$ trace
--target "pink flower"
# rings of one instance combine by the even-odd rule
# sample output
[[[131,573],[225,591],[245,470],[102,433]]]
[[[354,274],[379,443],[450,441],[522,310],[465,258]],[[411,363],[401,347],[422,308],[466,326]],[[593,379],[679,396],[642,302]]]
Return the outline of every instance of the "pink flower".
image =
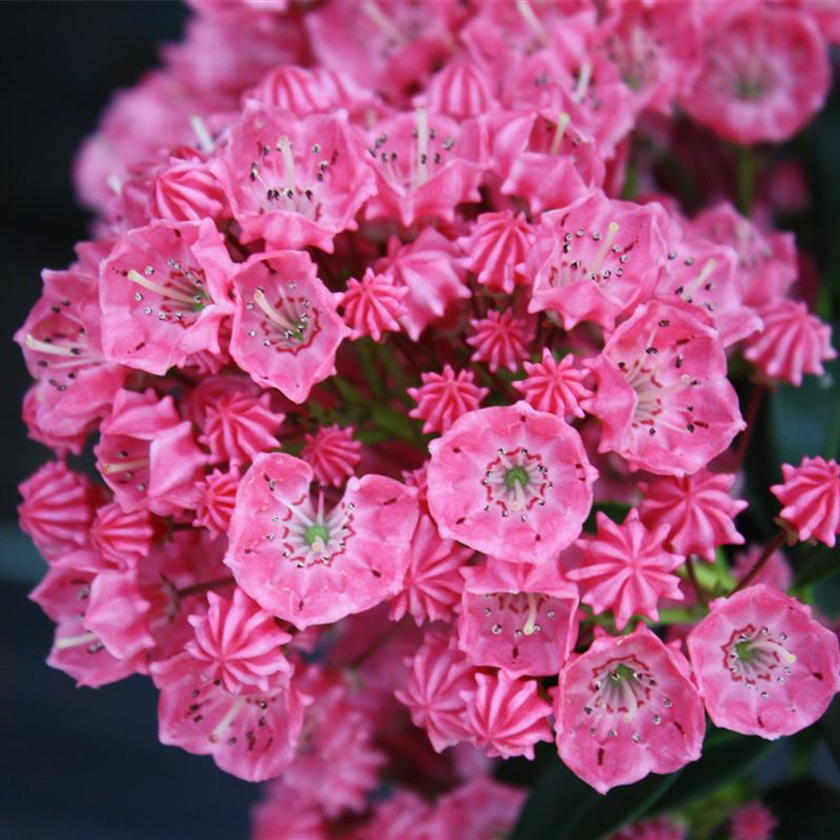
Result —
[[[391,279],[368,268],[361,282],[351,278],[347,281],[347,291],[337,297],[338,305],[343,307],[345,321],[350,328],[350,338],[354,340],[364,336],[370,336],[375,342],[380,342],[385,332],[401,332],[401,326],[399,322],[405,313],[402,301],[408,293],[408,289],[394,284]]]
[[[230,353],[238,365],[248,372],[256,383],[264,387],[274,387],[298,405],[306,399],[312,386],[333,374],[336,350],[348,332],[337,312],[331,295],[316,275],[316,267],[307,253],[295,251],[279,251],[274,253],[254,255],[232,279],[236,300]]]
[[[155,533],[155,527],[150,513],[146,510],[141,509],[129,512],[123,511],[118,504],[107,504],[98,508],[94,519],[90,526],[89,534],[91,543],[100,551],[105,561],[119,569],[135,568],[150,552]]]
[[[391,99],[401,102],[405,96],[427,81],[435,65],[444,63],[455,46],[452,30],[463,13],[459,5],[451,0],[426,6],[383,0],[376,0],[360,8],[342,4],[320,7],[307,14],[305,20],[310,43],[319,62],[341,75],[348,75],[358,83],[384,92]]]
[[[192,221],[200,221],[207,218],[215,219],[221,217],[226,204],[225,198],[220,185],[215,177],[210,171],[206,162],[197,156],[180,157],[173,155],[167,166],[161,167],[155,175],[148,201],[149,215],[154,219],[169,220],[177,222]]]
[[[130,231],[121,238],[101,268],[100,295],[104,352],[108,359],[159,375],[165,374],[170,367],[182,363],[189,354],[205,351],[220,353],[219,330],[222,319],[233,311],[227,292],[232,265],[220,235],[210,220],[198,222],[154,222],[148,226]]]
[[[396,284],[408,287],[408,294],[401,302],[406,311],[402,324],[412,341],[417,341],[425,328],[434,321],[444,316],[448,307],[456,301],[469,299],[470,293],[465,281],[465,271],[460,263],[461,251],[457,245],[432,227],[425,227],[417,238],[410,244],[402,244],[395,236],[388,240],[388,257],[376,263],[375,270],[393,278]]]
[[[821,362],[836,358],[836,352],[831,345],[831,327],[809,312],[807,306],[802,302],[790,300],[781,300],[769,303],[758,310],[764,324],[763,332],[749,338],[744,356],[754,363],[764,375],[771,379],[787,381],[799,387],[804,373],[821,375],[825,372]]]
[[[232,126],[230,142],[223,156],[211,164],[211,170],[219,180],[230,202],[233,214],[242,228],[241,241],[246,243],[264,238],[269,249],[295,249],[313,245],[329,253],[333,250],[332,240],[339,232],[356,229],[355,214],[376,191],[373,173],[367,164],[361,135],[347,123],[346,115],[311,115],[301,118],[287,111],[249,102],[239,120]]]
[[[212,592],[206,594],[209,608],[206,614],[190,616],[188,620],[196,636],[184,648],[196,661],[204,663],[206,680],[220,680],[225,690],[232,694],[267,693],[287,685],[292,667],[283,655],[282,647],[293,638],[278,626],[273,617],[259,608],[242,590],[235,588],[232,600],[221,597]]]
[[[737,809],[732,815],[730,823],[733,840],[771,840],[774,829],[778,822],[773,813],[758,800],[756,800]]]
[[[328,840],[328,833],[325,818],[317,804],[301,798],[296,792],[283,785],[283,781],[279,780],[268,787],[268,798],[258,804],[252,813],[252,835],[255,840]]]
[[[554,208],[567,206],[604,182],[604,161],[593,138],[582,130],[563,106],[539,111],[498,111],[487,116],[492,154],[491,158],[493,171],[501,181],[500,191],[503,195],[515,196],[525,202],[534,216]],[[539,70],[530,75],[531,83],[541,75]]]
[[[551,712],[551,705],[539,695],[539,682],[529,679],[517,679],[501,670],[493,674],[475,673],[474,678],[476,687],[461,692],[466,706],[466,717],[471,739],[479,748],[486,750],[489,756],[507,758],[521,755],[533,761],[535,743],[542,741],[550,742],[553,738],[547,720]]]
[[[415,491],[385,476],[370,475],[349,481],[344,496],[332,510],[325,510],[322,492],[316,505],[309,496],[313,473],[311,466],[287,454],[259,454],[240,484],[230,528],[230,546],[226,561],[238,583],[263,609],[304,629],[311,624],[325,624],[370,608],[398,593],[409,561],[410,540],[418,517]]]
[[[339,488],[349,477],[353,476],[361,457],[362,443],[353,439],[354,427],[341,428],[337,423],[331,426],[319,428],[314,435],[306,434],[302,456],[312,467],[316,479],[323,484],[328,484]]]
[[[760,308],[769,301],[780,300],[786,295],[797,278],[799,270],[794,235],[788,232],[765,233],[751,220],[743,216],[728,202],[722,202],[704,211],[690,222],[690,235],[698,235],[733,248],[738,254],[741,281],[744,285],[744,303],[749,306]]]
[[[428,836],[428,822],[433,810],[419,795],[407,790],[396,790],[388,800],[375,803],[373,816],[359,831],[357,840],[382,840],[382,838],[400,838],[400,840],[425,840]]]
[[[717,333],[694,308],[652,302],[642,306],[611,335],[602,353],[591,365],[597,384],[595,396],[583,403],[582,408],[602,420],[603,431],[599,452],[616,451],[626,459],[632,468],[642,468],[659,474],[678,475],[694,473],[727,448],[734,437],[745,425],[739,412],[737,394],[726,377],[727,369],[726,357]]]
[[[592,486],[598,474],[589,464],[579,434],[556,416],[536,411],[523,401],[512,406],[481,409],[462,416],[443,436],[430,444],[431,460],[428,472],[428,497],[430,510],[443,537],[459,540],[477,551],[523,561],[547,561],[576,539],[592,504]]]
[[[441,374],[430,372],[421,374],[422,384],[420,388],[407,388],[408,395],[419,404],[408,413],[410,417],[424,420],[423,433],[446,432],[459,417],[478,408],[481,402],[489,392],[488,388],[480,387],[475,384],[475,375],[471,370],[463,369],[456,374],[450,365],[446,363]]]
[[[285,418],[285,414],[273,412],[270,407],[271,395],[265,392],[258,398],[243,392],[234,392],[229,395],[223,396],[207,407],[203,431],[199,441],[210,449],[210,464],[228,463],[234,468],[240,468],[251,461],[256,454],[278,448],[279,444],[276,435]]]
[[[473,117],[479,117],[498,105],[495,99],[491,80],[475,63],[463,58],[455,58],[447,63],[441,70],[432,77],[424,93],[415,98],[414,104],[421,107],[428,107],[431,112],[443,114],[458,120],[463,120]]]
[[[352,691],[346,678],[321,672],[317,669],[308,669],[301,682],[303,689],[317,700],[307,710],[304,726],[305,740],[292,764],[284,775],[283,783],[294,790],[300,798],[312,798],[329,818],[336,818],[347,810],[358,813],[365,810],[368,804],[368,795],[379,783],[380,772],[386,760],[385,754],[372,743],[374,734],[373,721],[359,703],[362,693]]]
[[[700,17],[693,8],[662,3],[653,8],[644,0],[614,3],[609,6],[609,14],[599,27],[595,37],[598,47],[615,66],[622,80],[632,93],[636,109],[646,108],[666,114],[671,114],[673,101],[680,95],[689,91],[700,68],[701,58]]]
[[[528,259],[527,271],[534,279],[533,294],[529,307],[530,312],[552,310],[561,316],[565,329],[569,330],[582,321],[592,321],[611,331],[617,317],[648,297],[666,261],[667,248],[664,237],[665,213],[659,204],[640,205],[610,199],[599,190],[587,194],[563,209],[545,213],[537,230],[537,242]]]
[[[657,818],[646,819],[632,825],[611,836],[608,840],[687,840],[687,832],[685,828],[675,823],[668,817],[655,817]]]
[[[142,393],[121,390],[116,396],[111,414],[101,425],[100,441],[94,448],[98,470],[113,492],[120,507],[129,512],[145,507],[163,517],[193,506],[195,493],[194,486],[206,462],[206,457],[198,448],[193,438],[192,423],[180,421],[171,396],[160,399],[151,388]]]
[[[664,477],[639,485],[644,497],[639,507],[639,515],[646,528],[653,529],[663,525],[668,527],[666,545],[676,553],[686,557],[695,554],[711,562],[715,561],[715,547],[726,544],[744,544],[744,537],[736,530],[733,519],[749,505],[744,501],[732,499],[729,493],[736,479],[736,475],[716,474],[702,468],[696,474],[680,477]]]
[[[463,202],[477,202],[480,198],[478,187],[487,158],[486,139],[483,126],[478,120],[467,120],[460,123],[441,114],[430,113],[424,108],[418,108],[415,113],[402,113],[377,123],[370,132],[369,155],[376,175],[377,195],[367,203],[366,215],[369,219],[396,216],[404,227],[410,227],[419,219],[437,219],[447,222],[453,221],[455,206]]]
[[[526,798],[526,790],[498,782],[488,777],[479,777],[464,784],[439,799],[426,826],[426,836],[432,838],[486,838],[507,837],[512,830]]]
[[[458,645],[473,665],[500,667],[514,677],[552,675],[558,673],[573,649],[578,633],[578,588],[562,576],[556,565],[535,565],[488,559],[484,565],[462,569],[464,582],[458,626]]]
[[[256,840],[328,840],[329,836],[325,817],[316,803],[300,797],[297,793],[284,785],[281,778],[267,787],[267,798],[256,805],[251,814],[251,836]]]
[[[508,294],[512,293],[515,287],[529,284],[524,271],[525,259],[534,242],[534,234],[523,214],[514,215],[510,210],[494,213],[486,213],[479,215],[469,235],[460,239],[458,243],[466,255],[463,261],[464,268],[477,274],[478,282]]]
[[[292,686],[266,694],[230,694],[220,683],[205,678],[206,663],[195,659],[186,651],[164,661],[153,663],[152,674],[155,684],[160,690],[158,713],[159,719],[159,737],[162,744],[177,746],[194,754],[211,755],[219,768],[247,781],[264,781],[280,774],[293,760],[300,737],[305,707],[312,699],[302,695]]]
[[[193,523],[194,527],[204,527],[215,537],[227,533],[235,505],[235,499],[240,479],[237,471],[226,472],[219,470],[215,470],[197,483],[198,497],[196,504],[196,517]]]
[[[473,360],[486,362],[493,373],[503,366],[513,372],[517,370],[519,363],[529,357],[528,345],[534,338],[534,320],[526,317],[517,317],[510,308],[504,311],[490,309],[485,318],[471,320],[470,325],[476,334],[466,340],[468,344],[475,348]]]
[[[461,741],[469,740],[470,734],[465,721],[466,704],[462,693],[474,689],[473,676],[476,671],[455,647],[453,641],[434,633],[427,633],[422,645],[413,658],[407,661],[408,679],[404,689],[396,692],[397,699],[408,707],[414,724],[427,730],[430,742],[437,753]]]
[[[793,582],[793,572],[789,563],[781,551],[774,551],[770,556],[756,576],[752,580],[753,584],[762,583],[785,592],[790,588]],[[752,569],[763,553],[763,548],[759,545],[750,545],[748,549],[735,555],[735,562],[732,568],[733,577],[740,582]]]
[[[691,631],[687,642],[696,680],[710,716],[717,726],[772,740],[797,732],[819,719],[840,687],[840,653],[837,636],[812,619],[810,608],[766,585],[758,584],[713,602],[710,614]]]
[[[421,513],[412,541],[409,565],[406,572],[402,590],[391,602],[389,617],[394,621],[399,621],[406,613],[410,613],[418,627],[426,621],[451,621],[454,608],[460,601],[464,580],[460,573],[472,556],[473,552],[451,540],[441,538],[433,521],[427,514]]]
[[[30,536],[38,549],[48,561],[77,548],[84,546],[87,542],[97,499],[97,492],[87,477],[70,470],[64,461],[51,461],[43,466],[18,487],[23,500],[18,509],[20,528]]]
[[[684,237],[675,223],[669,259],[657,285],[657,293],[665,301],[681,300],[703,310],[720,334],[723,344],[727,347],[761,330],[762,322],[755,309],[743,303],[747,291],[745,273],[740,270],[738,253],[730,246],[717,244],[707,239],[689,235]]]
[[[597,534],[596,538],[579,540],[578,545],[584,556],[584,565],[567,573],[570,579],[581,582],[584,589],[583,602],[592,606],[597,615],[612,608],[618,630],[624,630],[633,615],[642,615],[656,622],[659,618],[658,603],[663,597],[682,601],[683,595],[679,587],[679,578],[671,573],[684,563],[684,557],[666,551],[663,546],[669,531],[668,525],[661,525],[650,531],[640,522],[638,510],[633,508],[621,526],[599,511],[597,515]]]
[[[643,624],[631,634],[619,637],[603,636],[595,640],[587,651],[563,668],[554,698],[558,752],[563,762],[582,779],[603,794],[613,787],[638,781],[651,773],[671,773],[700,757],[705,728],[703,705],[695,687],[688,678],[688,664],[679,652],[668,648]]]
[[[79,452],[88,433],[96,421],[108,414],[112,399],[125,380],[125,368],[106,360],[101,341],[101,322],[96,279],[82,270],[63,272],[44,271],[44,294],[30,311],[26,321],[13,337],[22,349],[28,371],[37,384],[28,392],[24,407],[24,414],[37,439],[57,449]]]
[[[513,386],[523,394],[526,401],[537,410],[552,413],[562,417],[571,415],[578,418],[584,418],[584,413],[580,406],[580,400],[594,396],[582,383],[587,373],[576,368],[574,354],[566,354],[558,364],[549,348],[543,347],[541,362],[533,363],[525,361],[523,365],[527,374],[525,379],[513,382]]]
[[[834,460],[827,461],[821,457],[810,458],[805,455],[799,467],[782,464],[784,483],[772,486],[771,491],[784,506],[779,516],[787,526],[797,534],[799,540],[804,541],[813,538],[822,542],[831,548],[835,546],[836,536],[840,531],[840,465]]]
[[[726,8],[725,13],[706,18],[707,41],[703,65],[692,89],[681,98],[680,105],[695,119],[711,128],[723,137],[745,145],[764,141],[779,142],[789,139],[808,122],[824,103],[831,81],[831,73],[824,42],[815,23],[806,16],[792,9],[776,8],[770,10],[749,4],[745,7]]]
[[[51,569],[30,596],[57,625],[53,645],[46,664],[65,672],[76,680],[79,686],[97,687],[117,681],[144,669],[145,657],[142,652],[128,659],[119,659],[110,653],[96,634],[85,625],[85,618],[90,602],[91,590],[96,574],[78,567],[86,565],[85,552],[74,552],[66,557],[64,567]],[[75,559],[81,559],[82,563],[76,564]]]

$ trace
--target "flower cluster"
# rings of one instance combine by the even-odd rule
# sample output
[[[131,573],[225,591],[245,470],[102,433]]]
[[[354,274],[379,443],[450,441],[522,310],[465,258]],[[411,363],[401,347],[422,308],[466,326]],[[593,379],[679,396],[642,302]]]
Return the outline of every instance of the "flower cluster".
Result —
[[[195,0],[185,42],[165,50],[165,66],[118,96],[79,156],[75,173],[81,198],[97,213],[93,236],[67,270],[43,272],[43,294],[16,335],[34,382],[23,403],[30,435],[52,449],[55,457],[22,485],[21,523],[50,566],[33,597],[57,626],[49,663],[90,687],[145,673],[160,691],[159,739],[213,760],[240,779],[272,782],[255,816],[256,837],[324,838],[351,812],[343,838],[503,837],[515,822],[525,791],[491,779],[495,758],[532,757],[539,742],[554,743],[564,764],[601,793],[655,773],[670,773],[701,757],[707,713],[718,727],[774,739],[813,724],[840,688],[839,642],[788,589],[782,542],[815,539],[833,547],[840,528],[840,466],[817,456],[783,468],[779,537],[765,549],[750,544],[722,592],[703,589],[696,563],[727,564],[724,547],[746,543],[736,524],[747,428],[729,372],[734,359],[761,388],[819,373],[833,355],[829,330],[797,295],[797,252],[791,235],[772,229],[771,208],[734,206],[714,187],[691,214],[657,182],[652,148],[686,142],[713,146],[786,141],[816,114],[831,84],[824,32],[840,33],[840,13],[816,3],[742,2],[326,2]],[[97,475],[88,477],[71,460],[92,446]]]

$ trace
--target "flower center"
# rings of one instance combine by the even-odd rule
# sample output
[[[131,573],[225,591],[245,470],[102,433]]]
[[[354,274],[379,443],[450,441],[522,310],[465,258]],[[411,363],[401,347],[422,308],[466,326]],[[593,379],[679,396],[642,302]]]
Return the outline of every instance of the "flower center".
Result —
[[[550,283],[554,288],[572,285],[583,280],[588,280],[600,286],[607,285],[613,276],[622,277],[628,255],[614,242],[620,226],[616,221],[609,221],[605,234],[594,230],[587,239],[587,231],[580,227],[574,234],[568,230],[563,237],[562,255],[550,268]],[[609,261],[617,264],[612,268],[604,265]],[[592,255],[591,250],[597,244],[597,248]],[[572,253],[582,251],[575,256]]]
[[[761,683],[765,686],[759,693],[766,700],[769,696],[768,688],[775,682],[783,686],[791,673],[791,666],[797,661],[797,657],[785,648],[783,643],[787,638],[786,633],[779,633],[775,638],[769,627],[756,628],[751,625],[735,630],[729,640],[722,648],[724,655],[724,665],[730,670],[732,681],[743,683],[746,688],[752,690]]]
[[[310,300],[306,296],[290,294],[281,289],[274,290],[271,300],[261,286],[254,291],[252,300],[246,302],[245,309],[249,312],[260,313],[257,324],[246,332],[250,338],[258,338],[264,347],[272,348],[279,352],[289,352],[296,354],[311,345],[319,330],[318,310],[312,308]],[[297,282],[291,281],[287,286],[293,293],[297,288]]]
[[[591,717],[590,734],[600,741],[617,737],[622,726],[633,723],[643,708],[651,706],[654,702],[654,693],[657,682],[647,666],[635,657],[613,660],[593,669],[593,679],[590,685],[591,699],[584,707],[584,712]],[[634,743],[639,743],[641,736],[639,732],[634,730],[629,739]],[[665,709],[672,707],[672,700],[662,696],[662,704]],[[661,714],[653,714],[652,723],[658,726],[662,721]]]
[[[170,256],[167,261],[168,277],[160,282],[154,279],[155,267],[148,264],[142,273],[134,269],[128,270],[125,274],[126,279],[144,290],[137,289],[134,293],[134,300],[138,303],[144,303],[143,313],[148,316],[156,315],[159,321],[181,325],[185,328],[191,326],[196,320],[196,315],[202,311],[204,307],[212,302],[204,287],[204,274],[201,269],[186,267]],[[149,292],[152,297],[149,301]]]
[[[497,452],[497,457],[488,464],[482,482],[486,492],[486,502],[484,510],[489,512],[494,506],[498,506],[504,518],[513,513],[518,513],[523,522],[527,519],[527,511],[538,505],[542,507],[545,503],[545,491],[554,485],[548,480],[548,472],[542,461],[541,456],[532,454],[522,447],[507,451],[500,448]]]
[[[282,556],[301,568],[306,568],[320,563],[328,565],[345,550],[347,540],[355,533],[352,528],[354,505],[341,503],[327,513],[324,508],[324,495],[322,490],[319,494],[317,505],[313,504],[308,494],[290,505],[283,516],[275,515],[271,521],[282,524],[282,532],[279,537],[282,547]],[[273,542],[277,536],[273,530],[264,535],[269,542]]]

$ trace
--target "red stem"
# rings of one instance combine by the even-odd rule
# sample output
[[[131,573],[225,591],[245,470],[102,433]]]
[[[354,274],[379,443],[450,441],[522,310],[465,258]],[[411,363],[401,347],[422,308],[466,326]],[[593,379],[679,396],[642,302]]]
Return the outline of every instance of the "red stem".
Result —
[[[785,531],[781,530],[775,536],[765,547],[762,553],[747,574],[739,583],[733,591],[733,594],[745,588],[755,579],[774,552],[781,548],[785,543],[787,536]]]
[[[218,587],[235,583],[233,576],[229,577],[217,579],[194,585],[180,590],[176,590],[176,593],[179,598],[184,598],[210,591]]]

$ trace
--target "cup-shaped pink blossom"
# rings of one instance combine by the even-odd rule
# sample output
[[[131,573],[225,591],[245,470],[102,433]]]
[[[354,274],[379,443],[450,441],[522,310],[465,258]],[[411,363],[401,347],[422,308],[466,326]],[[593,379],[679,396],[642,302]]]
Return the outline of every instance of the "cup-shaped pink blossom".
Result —
[[[837,636],[811,617],[811,608],[765,584],[758,584],[712,603],[710,613],[689,634],[687,644],[695,676],[710,716],[717,726],[772,740],[800,731],[820,718],[840,688],[840,650]]]
[[[230,351],[235,361],[261,386],[276,388],[294,402],[301,403],[306,399],[312,386],[333,373],[337,348],[348,332],[336,310],[333,298],[316,274],[316,266],[305,251],[278,251],[253,257],[232,278],[236,301]]]
[[[536,411],[523,401],[512,406],[481,409],[462,416],[442,437],[430,443],[431,460],[428,472],[428,504],[442,536],[461,541],[479,552],[528,562],[547,561],[576,539],[592,505],[592,486],[598,474],[587,459],[579,434],[557,416]]]
[[[230,142],[223,155],[210,166],[229,199],[234,216],[242,228],[242,242],[264,239],[270,249],[294,249],[312,245],[332,253],[334,237],[343,230],[356,230],[355,213],[375,191],[373,172],[367,162],[360,133],[348,123],[346,113],[315,114],[300,118],[288,111],[250,102],[231,130]]]
[[[311,624],[327,624],[351,614],[366,610],[398,593],[409,561],[410,542],[418,516],[416,491],[392,479],[376,475],[350,479],[340,502],[330,510],[325,507],[323,491],[315,502],[309,494],[314,475],[308,463],[283,453],[258,455],[240,483],[229,533],[230,545],[226,561],[238,583],[263,609],[304,629]]]
[[[536,565],[510,562],[488,558],[484,565],[462,569],[464,582],[458,626],[458,644],[473,665],[500,667],[513,676],[545,676],[558,673],[574,647],[578,629],[578,588],[563,576],[556,564]]]
[[[183,361],[189,354],[203,352],[220,353],[219,332],[222,319],[233,311],[228,292],[232,265],[221,236],[211,220],[199,222],[154,222],[146,227],[132,230],[122,236],[101,268],[99,290],[102,313],[102,332],[103,348],[108,359],[159,375]]]
[[[601,190],[593,191],[561,210],[553,210],[543,215],[537,233],[537,243],[528,258],[527,269],[534,282],[529,312],[547,310],[558,312],[567,331],[582,321],[591,321],[611,330],[618,316],[630,310],[649,295],[667,258],[668,250],[664,236],[666,220],[663,208],[657,204],[639,205],[607,198]]]
[[[571,770],[602,794],[616,786],[636,782],[651,773],[672,773],[700,757],[705,728],[703,704],[695,687],[688,677],[688,664],[680,653],[667,647],[643,624],[631,634],[619,637],[602,636],[594,641],[588,650],[561,670],[559,684],[554,696],[557,742],[560,757]]]
[[[745,427],[738,406],[737,394],[727,378],[726,356],[718,334],[698,310],[686,304],[672,305],[655,301],[640,306],[630,318],[618,327],[607,342],[601,355],[589,364],[596,378],[596,396],[583,402],[583,408],[600,419],[603,429],[599,452],[615,451],[626,459],[631,467],[666,475],[693,474],[727,448],[737,433]]]

